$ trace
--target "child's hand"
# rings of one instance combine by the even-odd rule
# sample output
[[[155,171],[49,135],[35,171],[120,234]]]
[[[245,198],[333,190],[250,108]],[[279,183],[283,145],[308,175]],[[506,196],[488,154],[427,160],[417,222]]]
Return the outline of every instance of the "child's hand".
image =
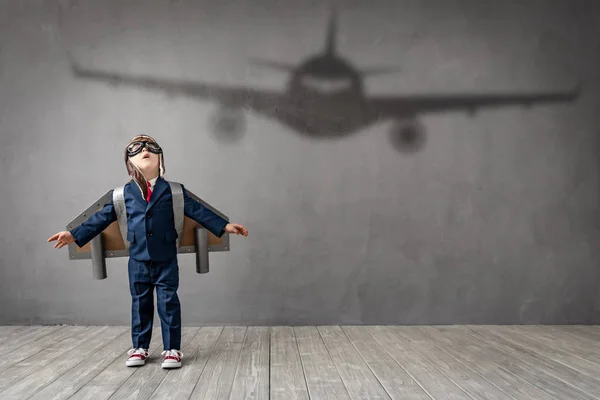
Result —
[[[74,242],[75,239],[69,231],[64,231],[57,233],[48,239],[48,243],[49,242],[57,240],[59,241],[52,247],[57,248],[61,248],[66,245]]]
[[[225,226],[225,232],[232,234],[240,234],[244,236],[248,236],[248,230],[243,226],[239,224],[231,223],[230,223]]]

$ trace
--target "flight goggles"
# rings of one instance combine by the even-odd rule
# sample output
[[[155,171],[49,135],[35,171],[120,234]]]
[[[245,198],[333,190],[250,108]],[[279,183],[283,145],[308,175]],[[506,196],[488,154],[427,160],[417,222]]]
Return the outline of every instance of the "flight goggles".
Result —
[[[161,154],[162,150],[160,146],[154,142],[150,141],[140,140],[142,141],[135,141],[130,143],[127,147],[127,153],[130,158],[138,154],[145,148],[149,151],[155,154]]]

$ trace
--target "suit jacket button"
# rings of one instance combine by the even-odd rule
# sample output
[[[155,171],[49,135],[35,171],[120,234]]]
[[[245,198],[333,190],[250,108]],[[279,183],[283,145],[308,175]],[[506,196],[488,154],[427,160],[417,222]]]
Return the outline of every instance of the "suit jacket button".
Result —
[[[152,235],[151,231],[150,233],[147,233],[147,236],[152,236]]]

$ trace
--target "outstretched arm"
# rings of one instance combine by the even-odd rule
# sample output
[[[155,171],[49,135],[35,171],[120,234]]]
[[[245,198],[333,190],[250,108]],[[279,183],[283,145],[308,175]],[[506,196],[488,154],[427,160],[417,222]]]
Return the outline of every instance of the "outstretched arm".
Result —
[[[229,222],[189,196],[183,184],[182,188],[184,196],[184,214],[204,227],[219,238],[225,233],[248,235],[247,229],[241,225],[232,223],[227,223]]]
[[[111,200],[100,210],[95,213],[80,225],[68,231],[59,232],[48,239],[48,242],[58,240],[54,247],[60,248],[67,244],[75,242],[80,248],[86,244],[105,229],[113,222],[116,221],[117,217]]]

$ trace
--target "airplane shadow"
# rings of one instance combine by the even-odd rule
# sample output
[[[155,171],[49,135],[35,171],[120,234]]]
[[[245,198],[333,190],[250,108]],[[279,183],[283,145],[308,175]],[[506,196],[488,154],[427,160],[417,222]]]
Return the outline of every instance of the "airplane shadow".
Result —
[[[179,95],[218,104],[218,109],[209,118],[208,125],[215,138],[223,143],[234,143],[242,139],[246,131],[246,112],[253,112],[277,122],[303,136],[317,140],[330,140],[349,136],[371,125],[392,121],[388,132],[390,144],[400,153],[413,153],[422,149],[427,141],[427,133],[424,126],[418,119],[418,115],[453,110],[463,110],[474,114],[479,108],[508,105],[522,105],[527,107],[541,103],[574,101],[580,94],[579,87],[564,92],[512,94],[496,94],[404,95],[367,98],[355,89],[324,95],[313,88],[308,89],[295,82],[290,82],[287,92],[277,93],[242,87],[229,87],[196,82],[174,81],[86,69],[73,65],[73,71],[75,78],[101,81],[112,86],[135,86],[152,91],[159,91],[171,96]]]
[[[385,119],[373,118],[364,104],[347,111],[339,110],[346,104],[351,105],[356,102],[354,95],[336,97],[335,102],[322,104],[318,107],[318,113],[311,114],[310,110],[316,109],[315,104],[308,101],[309,96],[298,99],[281,99],[280,107],[275,107],[273,112],[269,114],[268,118],[287,127],[299,135],[316,140],[331,140],[349,136],[355,133],[360,129],[372,123],[376,124],[381,122],[385,123]],[[241,140],[247,130],[245,112],[252,112],[251,106],[243,105],[241,109],[220,107],[210,118],[208,124],[216,140],[225,143],[232,143]],[[426,142],[427,134],[424,126],[420,122],[406,123],[395,123],[389,130],[390,144],[398,151],[404,153],[411,153],[422,149]],[[233,103],[241,104],[244,99],[234,99]],[[218,98],[212,99],[207,99],[218,102]]]
[[[316,140],[337,139],[350,136],[369,126],[391,120],[389,139],[393,148],[402,153],[413,153],[422,149],[428,140],[423,124],[419,120],[420,116],[441,112],[462,111],[473,113],[482,108],[519,105],[530,106],[544,103],[571,102],[580,95],[579,84],[569,90],[541,92],[517,93],[368,95],[364,87],[364,77],[394,72],[398,68],[380,67],[358,68],[338,53],[335,39],[337,27],[335,9],[330,15],[323,49],[296,66],[270,60],[252,60],[258,65],[289,74],[286,87],[278,91],[253,87],[221,85],[216,83],[160,78],[84,68],[72,61],[72,71],[75,78],[102,82],[116,87],[123,86],[143,89],[168,95],[187,97],[216,104],[219,109],[208,119],[209,126],[216,139],[224,143],[233,143],[241,140],[246,131],[246,113],[251,112],[275,121],[301,135]]]

